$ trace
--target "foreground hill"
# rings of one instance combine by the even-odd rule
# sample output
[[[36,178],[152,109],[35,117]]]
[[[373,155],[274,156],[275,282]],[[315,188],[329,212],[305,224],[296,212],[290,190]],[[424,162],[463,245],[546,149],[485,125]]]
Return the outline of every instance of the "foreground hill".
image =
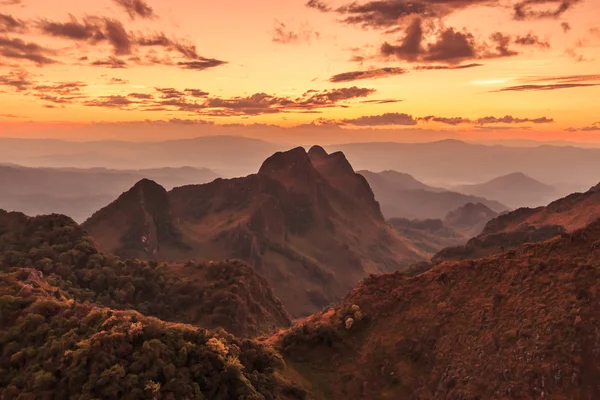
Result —
[[[496,212],[506,211],[507,207],[497,201],[450,191],[426,185],[420,182],[410,175],[391,171],[386,171],[379,173],[375,173],[368,171],[359,172],[366,178],[372,188],[386,218],[431,219],[444,219],[448,213],[469,203],[481,203]]]
[[[455,191],[471,195],[478,196],[496,200],[513,208],[539,206],[554,200],[559,197],[557,190],[553,187],[540,182],[522,173],[515,173],[499,177],[487,182],[479,184],[458,186],[453,188]]]
[[[287,365],[306,378],[320,399],[340,398],[351,399],[534,399],[600,399],[600,353],[598,345],[600,326],[600,270],[596,267],[600,262],[600,219],[577,232],[542,243],[522,245],[513,251],[480,260],[444,263],[418,276],[410,277],[400,273],[369,277],[350,293],[342,304],[298,323],[294,328],[272,339],[286,356]]]
[[[487,256],[513,248],[523,243],[543,241],[564,233],[580,229],[600,217],[600,184],[584,193],[575,193],[551,203],[544,207],[519,209],[499,216],[488,222],[481,234],[473,238],[463,247],[449,248],[443,250],[434,256],[432,260],[435,264],[447,260],[474,259]]]
[[[210,182],[218,177],[215,173],[209,170],[186,167],[137,170],[117,170],[101,168],[80,169],[74,168],[29,168],[11,165],[0,165],[0,185],[3,189],[0,193],[0,208],[12,211],[19,211],[29,215],[38,215],[55,213],[68,215],[79,223],[90,217],[93,213],[140,180],[146,178],[155,180],[168,189],[178,186]]]
[[[65,216],[54,215],[31,218],[19,213],[10,213],[0,210],[0,271],[29,271],[25,275],[35,277],[50,277],[52,282],[74,298],[81,301],[90,301],[115,309],[133,309],[168,321],[189,323],[207,328],[221,328],[240,336],[251,336],[289,325],[290,320],[280,301],[275,297],[267,282],[246,265],[236,260],[212,263],[188,263],[184,265],[171,265],[140,261],[135,259],[121,260],[104,255],[95,248],[92,240],[81,227]]]
[[[152,181],[141,181],[111,204],[96,213],[83,225],[103,251],[120,255],[167,261],[180,261],[192,258],[206,260],[234,257],[250,262],[257,272],[266,278],[293,316],[306,315],[342,298],[358,281],[369,274],[397,270],[424,258],[423,254],[385,222],[378,204],[366,180],[355,172],[342,153],[327,154],[321,147],[313,147],[308,153],[302,148],[277,153],[265,161],[257,174],[230,180],[218,179],[208,184],[179,187],[169,192]]]

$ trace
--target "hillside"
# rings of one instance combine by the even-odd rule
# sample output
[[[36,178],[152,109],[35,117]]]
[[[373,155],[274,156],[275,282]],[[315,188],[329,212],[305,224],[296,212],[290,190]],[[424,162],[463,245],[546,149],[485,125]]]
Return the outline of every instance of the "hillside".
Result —
[[[481,203],[468,203],[448,213],[444,221],[449,226],[461,232],[468,237],[472,237],[481,233],[489,221],[499,216],[499,213],[495,212],[485,205]]]
[[[572,232],[585,226],[600,217],[600,192],[597,186],[584,193],[575,193],[551,203],[545,207],[531,208],[522,208],[499,216],[489,221],[481,233],[467,242],[465,246],[448,248],[441,251],[432,258],[432,262],[437,263],[448,260],[474,259],[491,255],[513,248],[523,243],[543,241],[564,233]]]
[[[207,169],[199,169],[187,167],[134,170],[119,170],[100,168],[81,169],[75,168],[32,168],[10,165],[0,165],[0,185],[3,189],[0,193],[0,208],[12,211],[18,211],[30,215],[39,215],[57,213],[67,215],[81,223],[96,211],[143,178],[155,180],[168,189],[178,186],[210,182],[218,177],[215,173]]]
[[[360,280],[369,274],[398,270],[422,259],[426,256],[386,223],[367,181],[355,172],[342,153],[327,154],[322,148],[314,147],[308,153],[302,148],[276,153],[265,161],[257,174],[235,179],[218,179],[208,184],[179,187],[167,192],[157,184],[149,181],[141,182],[114,202],[96,213],[83,225],[103,251],[119,255],[133,255],[150,259],[179,262],[188,259],[209,260],[235,257],[249,262],[259,274],[266,278],[293,316],[306,315],[342,298]]]
[[[506,211],[507,207],[497,201],[450,191],[426,185],[407,174],[403,174],[393,171],[386,171],[379,173],[375,173],[368,171],[361,171],[371,186],[377,200],[381,205],[382,212],[386,218],[431,219],[444,219],[448,213],[469,203],[481,203],[496,212]]]
[[[104,255],[96,249],[92,240],[81,227],[65,216],[53,215],[32,218],[19,213],[10,213],[0,210],[0,271],[29,271],[26,275],[35,274],[38,270],[41,276],[49,277],[52,283],[79,301],[90,301],[115,309],[133,309],[168,321],[188,323],[208,328],[221,328],[240,336],[251,336],[289,325],[289,317],[265,280],[257,275],[250,267],[236,260],[204,264],[189,262],[183,265],[174,265],[152,262],[145,262],[134,259],[120,260]]]
[[[548,203],[558,198],[559,194],[555,188],[540,182],[522,173],[514,173],[505,176],[499,177],[484,183],[472,185],[463,185],[452,188],[457,192],[493,199],[514,208],[525,207],[537,207]]]
[[[598,349],[600,282],[599,262],[600,224],[599,220],[569,235],[538,244],[527,244],[504,254],[478,260],[442,264],[418,276],[410,277],[400,273],[369,277],[350,293],[343,303],[298,323],[288,331],[271,338],[286,357],[287,365],[305,378],[320,399],[341,398],[350,399],[504,399],[508,398],[589,399],[600,398],[600,353]]]

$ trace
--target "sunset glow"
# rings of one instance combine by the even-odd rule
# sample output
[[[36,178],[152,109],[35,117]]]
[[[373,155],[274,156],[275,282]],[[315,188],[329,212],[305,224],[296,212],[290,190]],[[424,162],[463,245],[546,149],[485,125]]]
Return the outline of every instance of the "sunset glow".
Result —
[[[78,140],[113,138],[108,134],[82,129],[91,125],[156,121],[177,122],[178,128],[154,136],[142,127],[118,136],[122,141],[197,136],[214,133],[222,125],[236,124],[236,134],[261,137],[255,130],[238,125],[267,124],[293,129],[308,124],[319,125],[325,142],[345,141],[420,140],[418,129],[426,130],[438,138],[457,136],[477,140],[519,139],[600,142],[600,51],[600,3],[595,0],[546,0],[535,4],[526,0],[472,0],[463,2],[422,0],[411,4],[403,0],[351,2],[347,0],[223,1],[101,0],[96,2],[28,0],[1,0],[0,5],[0,137],[57,137]],[[280,141],[304,141],[304,136],[291,136]],[[194,131],[179,129],[186,122],[195,126]]]

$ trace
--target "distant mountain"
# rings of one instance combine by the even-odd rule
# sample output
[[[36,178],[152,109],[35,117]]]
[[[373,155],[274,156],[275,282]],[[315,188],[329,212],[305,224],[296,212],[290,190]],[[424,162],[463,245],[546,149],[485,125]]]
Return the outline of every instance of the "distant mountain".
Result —
[[[267,279],[293,316],[305,315],[343,297],[349,289],[368,274],[396,270],[423,259],[425,255],[387,224],[365,178],[356,174],[342,153],[327,154],[321,147],[313,147],[308,153],[302,148],[276,153],[265,161],[257,174],[229,180],[219,179],[207,184],[180,187],[167,192],[156,183],[145,181],[139,183],[108,206],[94,214],[83,226],[104,251],[120,255],[170,261],[179,261],[192,258],[206,260],[233,257],[245,260],[253,265],[256,271]]]
[[[597,306],[600,296],[599,263],[600,219],[582,229],[547,242],[520,246],[513,252],[477,260],[445,263],[412,278],[402,273],[372,276],[364,280],[339,304],[301,321],[273,338],[288,364],[309,384],[317,399],[530,399],[537,398],[560,399],[600,399],[600,372],[595,366],[600,365],[597,339],[600,328],[600,312]]]
[[[380,173],[375,173],[368,171],[359,172],[366,178],[372,188],[386,218],[431,219],[444,219],[448,213],[468,203],[482,203],[495,212],[507,211],[507,207],[497,201],[450,191],[430,186],[420,182],[410,175],[391,171],[387,171]]]
[[[583,228],[600,217],[600,191],[598,185],[583,193],[575,193],[555,201],[544,207],[532,208],[523,208],[501,215],[487,223],[481,234],[469,240],[465,246],[443,249],[431,259],[434,264],[449,260],[477,259],[512,249],[522,244],[542,241]]]
[[[481,233],[484,228],[489,221],[497,217],[499,214],[482,203],[468,203],[448,213],[444,221],[449,226],[461,232],[465,235],[469,237],[475,236]]]
[[[30,215],[40,215],[54,213],[67,215],[80,222],[90,217],[92,213],[129,188],[138,181],[145,178],[156,180],[169,189],[178,186],[189,184],[210,182],[218,177],[215,173],[207,169],[198,169],[189,167],[136,170],[116,170],[101,168],[82,169],[74,168],[30,168],[18,166],[0,166],[0,185],[3,189],[0,193],[0,208],[15,211],[20,211]]]
[[[484,182],[492,178],[509,174],[518,171],[536,179],[561,189],[559,195],[563,196],[576,190],[584,190],[597,182],[597,172],[600,168],[600,148],[580,148],[572,146],[553,146],[545,145],[520,147],[512,146],[473,144],[457,140],[443,140],[434,142],[422,143],[357,143],[326,146],[327,151],[343,151],[347,158],[357,169],[375,171],[392,170],[406,172],[436,186],[450,187],[469,182]],[[566,183],[568,187],[566,193],[562,188]],[[555,163],[560,159],[560,169]]]
[[[500,177],[481,184],[456,186],[453,189],[459,192],[471,195],[483,197],[496,200],[513,208],[537,206],[543,205],[560,197],[556,189],[553,187],[540,182],[522,173],[515,173]]]
[[[190,166],[196,168],[208,168],[223,177],[244,176],[257,170],[265,158],[277,151],[283,150],[286,146],[238,136],[206,136],[192,139],[184,139],[154,142],[99,141],[91,142],[75,142],[45,139],[20,139],[0,138],[0,160],[7,163],[12,163],[32,167],[69,167],[86,168],[101,167],[113,169],[140,169]]]

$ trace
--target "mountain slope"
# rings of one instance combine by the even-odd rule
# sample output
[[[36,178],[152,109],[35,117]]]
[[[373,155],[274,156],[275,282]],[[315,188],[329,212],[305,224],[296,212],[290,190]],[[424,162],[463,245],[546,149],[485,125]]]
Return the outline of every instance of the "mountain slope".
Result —
[[[298,323],[294,328],[272,339],[286,355],[286,363],[309,381],[318,398],[375,399],[497,399],[516,398],[587,399],[600,398],[600,354],[597,340],[600,329],[600,311],[597,306],[600,296],[600,271],[595,267],[600,261],[600,219],[567,237],[560,237],[547,242],[522,246],[511,252],[480,260],[446,263],[413,278],[399,273],[369,277],[348,295],[342,304]]]
[[[522,208],[499,216],[489,221],[481,234],[473,238],[463,247],[449,248],[442,250],[432,258],[433,263],[437,263],[447,260],[475,259],[507,250],[526,242],[539,242],[564,233],[572,232],[585,226],[600,217],[600,191],[597,186],[584,193],[575,193],[555,201],[544,207],[532,208]]]
[[[100,253],[95,247],[92,240],[81,227],[65,216],[53,215],[31,218],[19,213],[10,213],[0,210],[0,271],[19,271],[35,277],[49,277],[54,285],[58,286],[77,301],[89,301],[116,309],[133,309],[168,321],[189,323],[208,328],[224,328],[229,332],[244,337],[251,336],[289,325],[290,320],[280,301],[274,295],[267,282],[246,265],[234,260],[206,264],[189,262],[184,265],[159,264],[155,262],[144,262],[134,259],[118,260]]]
[[[166,222],[161,226],[167,240],[160,240],[161,227],[154,223],[158,218],[141,207],[140,200],[127,193],[88,220],[83,225],[104,251],[118,254],[135,254],[146,258],[169,261],[179,261],[192,258],[206,260],[234,257],[250,262],[257,272],[268,280],[293,316],[305,315],[341,298],[361,279],[371,273],[397,270],[425,258],[422,253],[386,223],[366,179],[355,173],[342,153],[327,154],[322,148],[315,147],[308,152],[301,148],[274,154],[265,161],[256,175],[228,180],[218,179],[208,184],[179,187],[171,190],[159,211]],[[145,238],[151,238],[149,247],[141,245]],[[119,232],[136,232],[135,236],[119,234]]]
[[[386,218],[431,219],[444,219],[448,213],[468,203],[481,203],[498,213],[504,211],[508,208],[497,201],[450,191],[425,185],[408,174],[403,174],[393,171],[387,171],[379,173],[375,173],[368,171],[361,171],[371,186]]]
[[[511,207],[517,208],[522,207],[533,207],[542,205],[554,200],[559,196],[555,188],[540,182],[522,173],[515,173],[500,177],[484,183],[472,185],[463,185],[452,188],[456,191],[470,195],[478,196],[496,200]]]
[[[499,214],[488,207],[481,203],[468,203],[463,206],[448,213],[444,221],[449,226],[461,232],[468,237],[476,236],[481,233],[484,228],[489,221],[499,216]]]

